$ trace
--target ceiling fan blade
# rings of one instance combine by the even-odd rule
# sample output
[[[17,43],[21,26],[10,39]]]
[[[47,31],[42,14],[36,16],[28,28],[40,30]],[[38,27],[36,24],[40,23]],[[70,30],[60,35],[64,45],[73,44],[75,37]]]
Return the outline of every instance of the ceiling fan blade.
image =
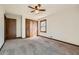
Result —
[[[38,7],[41,7],[41,4],[38,4]]]
[[[34,9],[36,9],[30,6],[27,7]]]
[[[39,11],[47,11],[44,9],[39,9]]]
[[[31,10],[31,13],[35,11],[34,9],[32,12]]]

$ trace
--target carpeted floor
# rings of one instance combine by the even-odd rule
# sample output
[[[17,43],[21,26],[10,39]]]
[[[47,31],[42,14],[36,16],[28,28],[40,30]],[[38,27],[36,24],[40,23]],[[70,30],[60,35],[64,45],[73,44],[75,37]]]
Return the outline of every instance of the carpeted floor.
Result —
[[[60,42],[54,40],[46,39],[48,38],[38,37],[33,37],[35,38],[20,39],[15,39],[7,40],[5,44],[0,52],[0,55],[75,55],[79,54],[79,47],[74,46]]]

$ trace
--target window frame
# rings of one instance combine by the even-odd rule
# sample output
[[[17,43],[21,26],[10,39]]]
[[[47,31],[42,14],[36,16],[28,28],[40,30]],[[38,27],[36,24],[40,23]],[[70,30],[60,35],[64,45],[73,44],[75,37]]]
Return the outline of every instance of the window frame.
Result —
[[[43,20],[41,20],[40,23],[40,32],[42,32],[46,33],[47,31],[47,20],[45,19]],[[42,30],[41,30],[43,26],[41,26],[42,22],[45,22],[45,27],[44,25],[45,29],[44,31]]]

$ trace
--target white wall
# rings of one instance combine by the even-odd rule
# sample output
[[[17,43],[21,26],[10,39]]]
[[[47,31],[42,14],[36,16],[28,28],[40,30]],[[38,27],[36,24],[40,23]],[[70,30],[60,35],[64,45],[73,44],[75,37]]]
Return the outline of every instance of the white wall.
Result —
[[[40,19],[40,20],[45,19],[47,19],[47,33],[43,33],[39,31],[39,35],[41,35],[54,38],[59,40],[71,43],[78,45],[79,45],[79,6],[74,6],[73,8],[73,5],[65,5],[67,6],[63,6],[60,11],[56,11],[55,13],[48,16]],[[52,9],[52,11],[53,11],[53,10]],[[40,29],[40,26],[39,27]]]
[[[17,27],[16,25],[17,29],[16,27],[17,32],[15,33],[17,33],[16,36],[18,37],[22,37],[22,20],[21,16],[17,16]]]
[[[6,17],[14,19],[16,19],[16,37],[22,37],[22,27],[21,16],[19,15],[17,15],[6,13]]]
[[[26,38],[25,31],[25,16],[23,14],[22,19],[22,38]]]
[[[0,4],[0,49],[3,44],[4,42],[4,10],[2,6]]]

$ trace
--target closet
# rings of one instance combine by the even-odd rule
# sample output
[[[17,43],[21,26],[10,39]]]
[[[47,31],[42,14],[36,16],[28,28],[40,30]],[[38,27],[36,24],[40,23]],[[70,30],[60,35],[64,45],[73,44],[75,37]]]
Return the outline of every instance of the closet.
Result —
[[[25,25],[26,29],[25,27],[26,33],[26,37],[32,37],[37,36],[38,32],[38,22],[35,20],[26,19],[26,24]]]

